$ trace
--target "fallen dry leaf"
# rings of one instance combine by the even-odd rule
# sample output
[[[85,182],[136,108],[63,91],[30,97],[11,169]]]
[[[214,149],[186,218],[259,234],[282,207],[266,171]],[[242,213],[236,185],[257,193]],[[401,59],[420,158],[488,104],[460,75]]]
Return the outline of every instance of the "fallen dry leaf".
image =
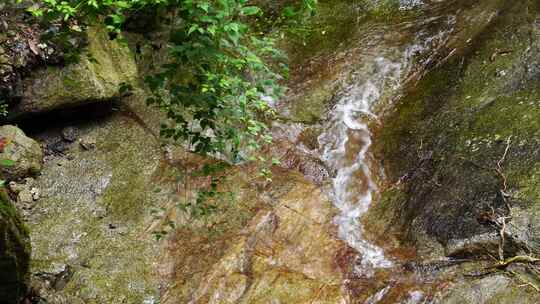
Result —
[[[28,40],[28,44],[31,50],[35,55],[39,55],[39,49],[35,41],[31,40]]]

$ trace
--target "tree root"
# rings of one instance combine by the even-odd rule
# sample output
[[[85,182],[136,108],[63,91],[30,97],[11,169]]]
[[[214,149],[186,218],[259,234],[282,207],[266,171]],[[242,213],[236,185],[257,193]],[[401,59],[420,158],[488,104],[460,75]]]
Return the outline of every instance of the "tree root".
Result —
[[[536,292],[540,292],[540,288],[538,286],[531,282],[525,279],[521,276],[516,273],[517,272],[512,271],[508,271],[506,272],[523,283],[522,285],[518,285],[518,287],[529,287],[533,288]]]
[[[529,286],[539,292],[540,292],[540,288],[530,282],[524,280],[517,275],[514,271],[505,269],[514,264],[523,264],[530,265],[540,263],[540,258],[536,258],[529,255],[517,255],[506,259],[504,255],[504,250],[506,239],[506,232],[508,221],[512,219],[512,211],[509,199],[510,195],[508,193],[508,179],[504,172],[503,167],[511,147],[512,138],[511,136],[506,139],[506,146],[503,154],[499,160],[498,160],[494,169],[500,179],[501,183],[500,193],[508,213],[505,215],[497,215],[494,209],[492,208],[491,213],[487,217],[489,222],[498,228],[499,237],[498,254],[498,258],[492,257],[496,262],[492,265],[484,268],[484,271],[475,273],[468,274],[465,276],[474,277],[481,277],[497,273],[503,271],[506,273],[518,278],[524,283],[524,286]]]
[[[512,264],[516,263],[527,264],[535,264],[539,262],[540,262],[540,259],[525,255],[518,255],[520,256],[515,256],[498,262],[498,263],[494,265],[489,267],[490,268],[505,268]]]

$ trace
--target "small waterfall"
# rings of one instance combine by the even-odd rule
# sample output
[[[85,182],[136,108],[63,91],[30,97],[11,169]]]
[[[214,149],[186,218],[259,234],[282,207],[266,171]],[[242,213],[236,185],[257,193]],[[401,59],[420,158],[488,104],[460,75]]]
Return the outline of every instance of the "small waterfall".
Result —
[[[371,156],[369,150],[372,142],[371,133],[368,127],[369,122],[379,120],[371,110],[387,93],[395,93],[404,77],[409,73],[414,59],[434,46],[444,42],[454,29],[456,21],[455,16],[446,16],[442,15],[426,19],[408,29],[403,28],[404,33],[414,28],[415,33],[410,42],[397,46],[387,45],[386,49],[377,48],[383,43],[373,43],[377,38],[366,41],[368,48],[361,56],[361,67],[351,66],[352,74],[332,110],[328,121],[324,127],[324,132],[318,137],[320,158],[334,173],[332,181],[331,198],[335,206],[341,213],[334,219],[338,227],[338,236],[361,254],[361,263],[357,267],[357,272],[368,276],[374,268],[387,268],[392,266],[392,262],[385,257],[382,249],[366,241],[360,219],[368,210],[378,190],[370,168]],[[417,0],[401,0],[400,9],[406,10],[423,5],[425,1]],[[418,67],[429,64],[431,58],[417,61]],[[442,24],[437,31],[429,31],[432,24]],[[370,50],[369,45],[376,47]]]
[[[371,106],[381,98],[385,89],[397,87],[402,71],[402,65],[381,57],[370,59],[365,68],[354,73],[352,84],[345,88],[341,97],[330,113],[331,117],[324,131],[318,138],[321,154],[321,158],[335,173],[332,183],[331,197],[335,206],[341,212],[335,219],[338,229],[339,237],[346,240],[348,244],[362,255],[361,266],[364,272],[375,267],[384,268],[392,266],[392,262],[385,258],[382,250],[364,239],[360,218],[368,209],[377,190],[377,186],[370,171],[369,160],[369,150],[371,143],[371,134],[368,128],[368,121],[378,118],[371,111]]]

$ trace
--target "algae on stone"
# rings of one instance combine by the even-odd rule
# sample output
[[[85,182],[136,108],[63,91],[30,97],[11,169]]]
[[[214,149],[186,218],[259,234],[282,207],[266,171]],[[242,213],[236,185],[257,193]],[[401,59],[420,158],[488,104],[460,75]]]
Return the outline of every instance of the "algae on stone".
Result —
[[[485,28],[462,46],[456,45],[455,56],[431,71],[417,84],[407,89],[405,96],[395,105],[395,110],[384,117],[384,127],[380,129],[374,145],[376,153],[384,162],[391,186],[382,193],[383,201],[395,206],[390,209],[385,205],[375,206],[368,216],[383,214],[388,220],[381,232],[396,232],[404,243],[416,246],[421,258],[434,258],[441,255],[469,258],[496,256],[499,244],[498,229],[485,221],[486,215],[504,216],[508,214],[506,199],[510,203],[513,216],[509,221],[504,250],[506,258],[518,254],[538,254],[538,226],[530,224],[538,221],[538,192],[536,175],[540,157],[538,148],[540,131],[539,88],[540,29],[537,22],[539,15],[538,4],[531,1],[503,2],[498,13]],[[515,297],[517,280],[499,280],[502,286],[471,292],[465,283],[456,285],[456,291],[439,301],[443,303],[493,303],[504,299],[510,303],[522,295],[524,303],[536,303],[537,296],[526,291]],[[496,276],[481,280],[471,280],[474,287],[501,279]],[[499,162],[506,180],[496,172]],[[500,292],[501,288],[510,289],[508,293]],[[394,207],[401,207],[396,213]]]
[[[127,104],[117,104],[118,110],[110,116],[75,125],[83,137],[96,138],[95,149],[85,150],[76,143],[70,143],[63,155],[47,155],[41,177],[36,178],[36,184],[42,191],[42,197],[28,216],[28,225],[31,231],[33,249],[32,272],[42,276],[35,276],[34,282],[43,297],[50,303],[146,303],[152,303],[159,298],[158,287],[160,280],[155,271],[159,256],[160,243],[155,241],[150,228],[155,220],[150,211],[174,203],[167,197],[152,190],[158,186],[164,189],[174,189],[175,184],[167,182],[157,185],[154,179],[160,173],[163,155],[160,142],[140,122],[148,123],[153,130],[159,126],[159,120],[154,119],[154,112],[144,107],[134,107],[133,113],[127,114]],[[60,137],[60,130],[51,129],[34,135],[45,143],[58,141]],[[58,280],[67,270],[69,274],[59,285]],[[135,97],[134,102],[143,104],[143,97]],[[134,118],[140,116],[140,121]]]
[[[10,111],[11,117],[54,110],[82,105],[94,102],[102,102],[120,96],[120,88],[122,84],[135,85],[138,77],[136,64],[129,48],[116,40],[111,40],[108,35],[106,29],[99,26],[92,26],[87,29],[88,46],[83,49],[78,62],[70,64],[64,67],[56,67],[52,66],[40,69],[21,82],[17,89],[21,97],[19,102]]]
[[[18,304],[28,290],[30,257],[31,252],[30,245],[29,233],[17,212],[15,207],[7,195],[3,188],[0,192],[0,289],[0,301],[4,304]]]

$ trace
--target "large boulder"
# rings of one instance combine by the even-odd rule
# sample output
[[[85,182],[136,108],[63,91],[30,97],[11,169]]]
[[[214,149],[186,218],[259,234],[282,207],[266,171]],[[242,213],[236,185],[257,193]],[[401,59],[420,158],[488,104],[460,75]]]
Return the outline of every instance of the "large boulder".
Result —
[[[21,299],[25,294],[28,288],[27,286],[29,270],[30,252],[30,245],[29,234],[5,192],[3,190],[0,194],[0,304],[18,304]]]
[[[522,2],[507,2],[484,31],[465,45],[455,47],[455,56],[431,71],[417,84],[408,89],[393,111],[387,114],[374,146],[379,157],[384,160],[389,182],[380,203],[370,210],[368,229],[386,239],[392,231],[400,242],[416,247],[419,257],[427,259],[439,259],[445,256],[469,259],[486,259],[494,264],[492,257],[508,259],[520,255],[538,256],[540,252],[540,212],[540,93],[538,89],[540,82],[540,6]],[[456,287],[457,291],[441,301],[447,303],[538,303],[536,296],[518,300],[501,300],[496,289],[484,287],[488,283],[498,287],[500,280],[537,287],[537,275],[528,276],[532,266],[525,263],[524,268],[508,269],[516,280],[507,280],[499,276],[483,280],[479,279]],[[476,265],[474,272],[467,268],[467,274],[482,272],[484,265]],[[504,232],[504,242],[501,242],[500,231]],[[517,278],[522,273],[525,279]]]
[[[438,68],[431,71],[396,104],[396,108],[383,119],[385,124],[375,145],[376,151],[385,163],[392,185],[383,195],[382,203],[371,211],[374,218],[388,218],[388,230],[394,230],[416,245],[422,255],[477,255],[481,247],[496,254],[499,239],[496,219],[508,215],[508,204],[513,210],[513,218],[509,227],[517,225],[529,233],[528,246],[537,245],[535,226],[518,223],[518,214],[528,213],[529,217],[535,215],[540,203],[538,191],[540,113],[538,88],[540,77],[540,27],[536,21],[540,16],[537,8],[520,3],[507,3],[487,28],[470,43],[457,48],[456,56]],[[515,233],[515,242],[522,242],[523,237]],[[516,253],[517,248],[506,248],[509,254]],[[539,219],[528,219],[533,223]],[[379,229],[384,235],[385,229]],[[505,233],[514,231],[510,228]]]
[[[91,27],[86,30],[88,46],[82,50],[78,62],[62,67],[58,66],[39,69],[19,83],[15,94],[19,101],[10,111],[10,116],[14,118],[25,114],[40,113],[58,109],[74,107],[94,102],[107,101],[120,96],[122,84],[133,85],[137,77],[137,68],[132,54],[127,46],[115,40],[110,39],[106,29],[99,27]]]
[[[2,147],[0,151],[0,175],[3,180],[15,180],[20,178],[38,174],[41,171],[43,159],[43,152],[40,145],[34,140],[26,136],[22,130],[12,125],[5,125],[0,127],[0,142],[2,143]]]

